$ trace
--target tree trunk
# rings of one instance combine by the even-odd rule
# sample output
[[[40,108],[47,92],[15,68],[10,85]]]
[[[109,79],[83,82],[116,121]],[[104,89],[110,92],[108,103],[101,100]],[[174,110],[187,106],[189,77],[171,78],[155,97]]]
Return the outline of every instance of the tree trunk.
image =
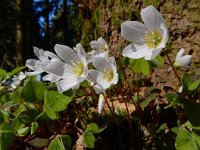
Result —
[[[22,15],[22,0],[16,0],[16,66],[22,65],[22,58],[23,60],[22,51],[23,36],[23,32],[22,29],[23,31],[22,18],[23,18]]]

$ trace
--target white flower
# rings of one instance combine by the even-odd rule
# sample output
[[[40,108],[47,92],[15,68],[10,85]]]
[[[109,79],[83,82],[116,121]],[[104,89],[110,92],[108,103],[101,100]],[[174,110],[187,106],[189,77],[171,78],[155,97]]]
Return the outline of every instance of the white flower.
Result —
[[[109,48],[107,42],[101,37],[99,38],[97,39],[99,40],[94,40],[90,42],[90,43],[92,50],[92,51],[88,53],[89,58],[88,59],[89,62],[92,62],[92,57],[99,54],[103,53],[104,55],[108,56],[109,50]]]
[[[174,65],[175,67],[179,67],[188,68],[188,66],[192,60],[192,55],[188,55],[182,56],[184,52],[184,51],[183,47],[182,49],[180,49],[176,56],[176,59]]]
[[[92,49],[96,51],[97,55],[99,53],[105,52],[106,53],[108,53],[108,45],[106,41],[101,37],[97,40],[91,41],[90,44]]]
[[[10,86],[14,89],[18,86],[19,86],[23,79],[25,79],[26,75],[24,74],[26,73],[20,72],[18,76],[14,75],[12,79],[12,82]]]
[[[132,42],[133,42],[124,49],[122,53],[123,56],[136,59],[144,57],[147,60],[151,60],[157,56],[161,51],[162,48],[164,48],[168,39],[168,30],[165,25],[164,22],[163,16],[152,6],[148,6],[147,8],[141,10],[141,16],[144,23],[143,25],[142,23],[135,21],[128,21],[124,23],[122,23],[121,28],[121,33],[124,38]]]
[[[99,115],[103,109],[105,103],[105,99],[103,94],[101,94],[99,96],[98,105],[98,109]]]
[[[71,49],[70,47],[62,45],[56,44],[54,49],[57,54],[63,61],[56,59],[52,59],[50,63],[48,64],[46,68],[46,72],[47,72],[61,79],[62,80],[60,80],[56,82],[57,86],[59,92],[63,92],[68,90],[72,88],[78,88],[81,81],[85,80],[85,79],[88,73],[88,70],[86,57],[86,53],[83,48],[81,44],[77,44],[75,49]]]
[[[91,69],[93,70],[89,70],[87,80],[88,80],[93,83],[94,83],[94,89],[97,94],[101,93],[111,86],[117,84],[118,80],[118,75],[117,71],[116,64],[114,57],[110,57],[108,60],[104,55],[98,54],[100,55],[95,55],[92,59],[92,60],[94,67],[98,70]]]
[[[39,59],[40,60],[34,59],[28,59],[26,62],[26,66],[30,69],[34,71],[32,72],[26,72],[26,75],[31,76],[37,75],[45,71],[45,69],[46,65],[50,62],[50,58],[59,59],[56,55],[48,51],[45,51],[41,49],[36,48],[38,47],[32,47],[34,48],[34,52],[35,54]]]

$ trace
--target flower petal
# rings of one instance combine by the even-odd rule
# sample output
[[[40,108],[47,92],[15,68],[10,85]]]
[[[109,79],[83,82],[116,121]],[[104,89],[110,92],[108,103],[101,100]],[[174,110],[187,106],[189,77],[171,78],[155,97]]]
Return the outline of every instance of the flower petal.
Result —
[[[80,60],[80,59],[75,51],[69,47],[68,46],[56,44],[54,48],[55,50],[55,51],[60,58],[65,62],[72,65],[74,61],[75,62],[79,62]]]
[[[139,45],[143,45],[145,42],[145,31],[147,30],[144,24],[141,23],[136,21],[128,21],[124,23],[122,23],[121,28],[121,35],[126,39],[130,41],[132,41],[137,44]]]
[[[105,90],[101,85],[97,84],[95,84],[94,87],[93,87],[97,95],[98,94],[99,94],[105,91]]]
[[[59,92],[63,92],[68,90],[74,87],[78,84],[80,83],[78,83],[76,78],[66,78],[62,80],[61,80],[57,82],[56,81],[57,88]]]
[[[95,55],[92,59],[93,64],[96,69],[102,72],[108,67],[109,67],[109,65],[107,61],[106,57],[100,57],[97,55]]]
[[[111,83],[106,81],[105,78],[105,74],[101,72],[99,72],[97,78],[97,83],[102,86],[103,89],[106,89],[110,87]]]
[[[44,82],[45,81],[56,82],[60,80],[60,78],[55,76],[52,74],[48,74],[46,75],[42,78]]]
[[[43,72],[44,71],[36,71],[32,72],[25,72],[25,75],[28,76],[34,76],[39,74]]]
[[[45,56],[44,52],[45,54],[44,50],[40,49],[36,47],[32,47],[34,48],[34,52],[35,54],[39,59],[39,60],[43,61],[47,61],[49,59],[46,57]]]
[[[97,82],[98,71],[93,69],[92,69],[88,71],[88,75],[86,79],[94,84]]]
[[[142,8],[141,15],[142,19],[144,22],[144,23],[150,33],[151,32],[160,31],[160,26],[164,21],[163,17],[160,12],[156,10],[153,6],[149,6],[147,7],[143,9]]]
[[[165,24],[163,22],[160,26],[163,32],[162,35],[162,41],[160,45],[159,46],[160,48],[164,48],[167,42],[169,34],[168,30]]]
[[[63,77],[64,75],[64,65],[65,65],[63,62],[59,61],[58,61],[54,60],[56,61],[51,61],[46,67],[45,71],[48,73],[50,73],[60,77]]]
[[[155,58],[161,51],[163,49],[160,48],[158,49],[154,49],[150,50],[148,54],[144,57],[146,61],[147,60],[151,60]]]
[[[103,109],[105,103],[105,99],[103,94],[101,94],[99,96],[98,105],[98,109],[99,115]]]
[[[126,55],[126,57],[136,59],[142,58],[143,57],[149,53],[150,49],[147,48],[146,45],[140,45],[142,46],[137,45],[133,45],[135,46],[135,49],[132,49],[133,47],[126,47],[125,53]],[[135,51],[136,48],[137,51]],[[129,49],[127,48],[131,48]]]
[[[184,52],[184,49],[182,47],[177,54],[176,57],[176,63],[178,60],[179,62]]]
[[[192,56],[190,55],[185,55],[187,56],[183,56],[180,60],[181,63],[183,67],[187,67],[190,63],[192,60]]]

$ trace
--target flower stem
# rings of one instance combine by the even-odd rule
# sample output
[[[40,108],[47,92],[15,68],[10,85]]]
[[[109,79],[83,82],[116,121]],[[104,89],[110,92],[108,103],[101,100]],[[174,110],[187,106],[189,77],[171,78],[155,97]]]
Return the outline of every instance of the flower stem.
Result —
[[[174,72],[176,77],[177,77],[178,80],[180,85],[182,85],[182,83],[180,77],[179,77],[177,72],[174,67],[172,62],[166,50],[165,49],[165,53],[170,64]]]

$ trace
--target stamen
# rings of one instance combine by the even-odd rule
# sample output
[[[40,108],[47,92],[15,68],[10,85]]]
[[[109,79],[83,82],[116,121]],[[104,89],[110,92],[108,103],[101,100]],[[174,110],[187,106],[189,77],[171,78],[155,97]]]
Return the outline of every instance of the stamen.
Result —
[[[146,35],[145,36],[145,41],[148,48],[155,48],[161,43],[162,39],[162,37],[160,33],[158,32],[153,32],[149,33],[145,31]]]
[[[79,77],[83,74],[84,70],[84,64],[81,62],[73,62],[72,60],[72,64],[74,65],[74,70],[72,70],[72,72],[75,76]]]
[[[104,69],[104,79],[108,82],[112,81],[114,77],[114,75],[113,70]]]

